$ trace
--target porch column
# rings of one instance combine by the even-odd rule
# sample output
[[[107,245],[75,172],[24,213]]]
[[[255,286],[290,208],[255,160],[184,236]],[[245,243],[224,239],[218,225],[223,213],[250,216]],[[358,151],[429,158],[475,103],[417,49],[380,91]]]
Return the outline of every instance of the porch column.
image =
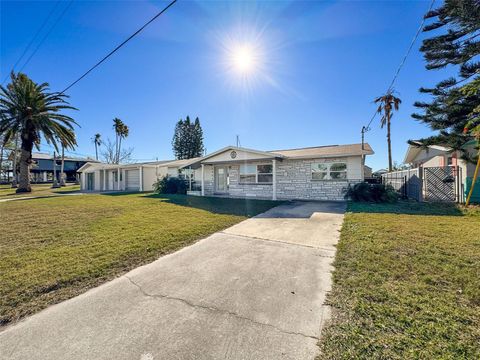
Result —
[[[201,164],[201,195],[204,196],[205,196],[204,181],[204,175],[205,171],[204,168],[204,164]]]
[[[272,200],[277,200],[276,191],[276,187],[277,183],[276,178],[276,159],[273,159],[272,162]]]
[[[83,171],[81,174],[81,188],[82,190],[86,190],[85,174]]]
[[[142,192],[143,190],[143,166],[140,166],[139,171],[139,191]]]
[[[120,186],[121,188],[120,183],[120,173],[121,175],[120,167],[118,167],[117,172],[117,190],[119,191],[121,190]]]
[[[103,191],[106,191],[106,171],[107,170],[103,169]]]
[[[43,175],[42,181],[45,182],[49,181],[48,180],[47,173],[47,171],[43,171],[42,175]]]

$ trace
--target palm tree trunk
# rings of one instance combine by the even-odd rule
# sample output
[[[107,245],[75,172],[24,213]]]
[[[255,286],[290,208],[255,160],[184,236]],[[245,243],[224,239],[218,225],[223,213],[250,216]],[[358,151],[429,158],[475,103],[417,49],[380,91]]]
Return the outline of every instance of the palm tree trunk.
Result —
[[[60,186],[65,186],[65,182],[64,165],[64,146],[62,146],[62,159],[61,164],[60,181]]]
[[[22,144],[20,152],[20,160],[19,164],[20,170],[19,181],[19,185],[16,191],[17,193],[26,192],[31,192],[30,177],[30,166],[32,157],[32,153],[33,143],[31,143],[22,139]]]
[[[95,145],[96,157],[97,162],[98,160],[98,154],[97,143],[95,140]]]
[[[387,133],[388,153],[388,161],[389,171],[390,173],[393,169],[392,157],[391,142],[391,129],[390,114],[388,114],[387,117]]]
[[[122,136],[120,136],[119,139],[119,143],[117,153],[117,159],[116,163],[119,164],[120,159],[121,145]]]
[[[119,135],[118,137],[118,133],[117,131],[115,142],[115,148],[114,163],[117,163],[118,147],[118,141]]]
[[[3,140],[1,145],[0,152],[0,183],[2,179],[2,171],[3,161],[4,147],[5,143]]]
[[[15,134],[15,144],[13,156],[12,167],[12,188],[17,188],[18,184],[17,183],[17,176],[16,172],[17,168],[17,163],[18,143],[18,134]]]

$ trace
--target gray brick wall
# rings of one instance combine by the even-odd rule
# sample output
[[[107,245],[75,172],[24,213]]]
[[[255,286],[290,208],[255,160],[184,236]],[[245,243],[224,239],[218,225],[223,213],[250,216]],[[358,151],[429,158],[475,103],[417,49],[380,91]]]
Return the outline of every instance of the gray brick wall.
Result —
[[[360,179],[338,180],[312,180],[311,171],[311,164],[321,162],[345,161],[345,158],[322,159],[292,160],[277,161],[277,200],[299,199],[306,200],[344,200],[344,189],[347,188],[349,183],[356,183],[361,181]],[[229,190],[228,195],[235,197],[241,197],[262,198],[271,199],[273,188],[272,184],[241,184],[239,181],[239,165],[231,165],[229,168]],[[210,195],[214,194],[214,186],[213,171],[208,171],[205,180],[205,194]],[[257,162],[261,165],[269,162]],[[250,164],[258,164],[253,162]]]

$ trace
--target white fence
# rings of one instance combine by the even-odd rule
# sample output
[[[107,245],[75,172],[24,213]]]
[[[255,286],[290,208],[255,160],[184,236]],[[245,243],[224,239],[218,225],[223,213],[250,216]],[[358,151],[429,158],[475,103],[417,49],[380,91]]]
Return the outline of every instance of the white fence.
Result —
[[[423,201],[422,190],[422,170],[419,168],[413,168],[415,169],[410,169],[398,171],[382,174],[382,183],[390,185],[396,190],[403,196],[407,198],[411,198],[419,201]]]

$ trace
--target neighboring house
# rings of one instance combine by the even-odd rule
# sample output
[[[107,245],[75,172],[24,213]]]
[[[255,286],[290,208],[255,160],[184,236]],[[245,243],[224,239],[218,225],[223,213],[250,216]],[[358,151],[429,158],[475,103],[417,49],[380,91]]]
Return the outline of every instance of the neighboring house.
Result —
[[[457,201],[462,201],[466,196],[470,189],[475,169],[475,164],[462,159],[460,151],[455,151],[446,146],[439,145],[421,146],[409,145],[405,156],[404,163],[412,165],[409,174],[416,170],[418,178],[423,178],[423,196],[427,198],[443,200],[447,195],[451,195],[453,187],[453,195]],[[475,141],[471,141],[466,143],[463,147],[470,155],[474,156],[478,151],[475,147]],[[480,180],[476,185],[472,200],[478,202],[480,201],[480,191],[476,189],[480,187]],[[431,176],[432,182],[425,178],[424,173],[427,169],[429,174],[434,174]],[[433,172],[437,172],[436,176]],[[451,177],[455,178],[452,181]]]
[[[461,170],[461,175],[464,182],[466,178],[472,178],[475,168],[475,164],[463,160],[459,151],[454,151],[449,147],[438,145],[432,145],[425,147],[409,145],[405,156],[404,163],[406,164],[410,164],[412,168],[423,167],[433,167],[458,166]],[[464,147],[471,155],[475,155],[475,142],[472,141],[465,144]]]
[[[152,191],[154,183],[160,178],[167,176],[179,176],[180,173],[193,162],[198,161],[199,158],[185,160],[174,160],[127,164],[116,164],[94,163],[90,162],[81,167],[78,171],[81,175],[81,190],[88,191]]]
[[[387,169],[380,169],[378,170],[374,172],[373,172],[372,176],[375,177],[380,177],[384,174],[389,172],[388,171]]]
[[[53,154],[34,152],[32,155],[32,164],[30,168],[31,181],[35,183],[48,182],[53,182],[54,166]],[[76,181],[77,172],[82,166],[88,162],[95,162],[95,159],[85,158],[79,158],[66,156],[64,159],[64,172],[66,175],[66,181]],[[60,177],[61,161],[61,156],[56,156],[56,171],[57,181]]]
[[[197,194],[205,196],[215,195],[231,197],[265,198],[274,199],[337,200],[344,200],[344,191],[349,184],[361,182],[365,177],[364,171],[365,157],[374,153],[369,145],[353,144],[312,147],[297,149],[262,151],[231,146],[222,149],[201,158],[151,163],[125,165],[87,164],[78,171],[82,173],[82,189],[96,191],[119,190],[136,190],[145,191],[152,190],[152,183],[164,175],[175,176],[191,173],[190,177],[198,190]],[[121,183],[110,186],[109,180],[114,172],[120,174]]]
[[[364,178],[372,178],[373,176],[372,172],[372,168],[366,165],[364,165]]]

